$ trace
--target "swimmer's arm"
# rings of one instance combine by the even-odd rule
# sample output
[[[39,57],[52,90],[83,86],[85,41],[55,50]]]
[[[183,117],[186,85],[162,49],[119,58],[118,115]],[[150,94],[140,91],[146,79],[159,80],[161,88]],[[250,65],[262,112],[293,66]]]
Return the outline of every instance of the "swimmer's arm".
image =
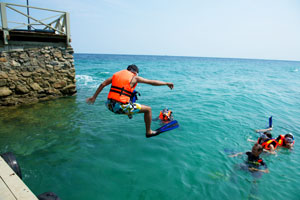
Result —
[[[257,142],[251,139],[247,139],[247,141],[255,143]]]
[[[263,149],[263,151],[268,153],[276,155],[277,154],[275,150],[274,151],[270,150]]]
[[[269,173],[269,169],[268,168],[263,170],[251,167],[247,168],[251,171],[258,171],[266,173]]]
[[[231,155],[227,156],[229,157],[235,157],[243,154],[245,152],[241,152]]]
[[[101,83],[96,91],[92,97],[86,99],[86,102],[90,104],[93,104],[95,101],[100,92],[104,89],[103,88],[112,83],[112,77],[111,77],[107,79]]]
[[[159,86],[166,85],[171,89],[173,89],[174,85],[174,84],[170,82],[166,82],[157,80],[149,80],[138,76],[136,77],[137,83],[142,83],[149,84],[155,86]]]
[[[270,153],[272,154],[276,154],[274,146],[271,144],[270,147]]]
[[[263,149],[264,152],[267,152],[271,154],[277,154],[273,145],[271,144],[270,146],[270,150]]]
[[[272,131],[272,127],[265,129],[258,129],[254,131],[257,132],[257,133],[260,132]]]

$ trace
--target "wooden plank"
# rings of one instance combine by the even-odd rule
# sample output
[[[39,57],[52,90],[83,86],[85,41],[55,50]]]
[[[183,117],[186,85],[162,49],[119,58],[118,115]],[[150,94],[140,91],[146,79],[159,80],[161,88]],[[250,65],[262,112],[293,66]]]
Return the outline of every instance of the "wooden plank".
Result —
[[[0,200],[16,200],[16,199],[11,192],[5,183],[4,181],[0,176]]]
[[[0,157],[0,176],[6,186],[11,192],[15,199],[20,200],[38,200],[37,198],[25,184],[14,172],[7,164],[3,159],[4,158]],[[2,193],[0,193],[0,200],[6,200],[5,196],[2,196]]]

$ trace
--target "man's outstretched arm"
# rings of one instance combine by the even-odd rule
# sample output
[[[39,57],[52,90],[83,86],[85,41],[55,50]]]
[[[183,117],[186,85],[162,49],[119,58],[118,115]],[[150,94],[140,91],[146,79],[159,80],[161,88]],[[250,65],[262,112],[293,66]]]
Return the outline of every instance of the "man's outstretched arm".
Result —
[[[100,92],[104,89],[103,88],[112,83],[112,77],[111,77],[107,79],[101,83],[96,91],[92,97],[86,99],[86,102],[90,104],[93,104],[95,101]]]
[[[173,89],[174,85],[174,84],[170,82],[166,82],[157,80],[149,80],[138,76],[136,77],[137,83],[143,83],[152,85],[157,86],[167,85],[170,89]]]

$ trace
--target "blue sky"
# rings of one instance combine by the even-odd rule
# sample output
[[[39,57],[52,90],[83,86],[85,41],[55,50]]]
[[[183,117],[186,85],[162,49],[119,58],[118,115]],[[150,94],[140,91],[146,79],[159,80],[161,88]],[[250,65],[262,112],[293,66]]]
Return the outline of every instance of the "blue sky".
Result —
[[[148,1],[134,0],[46,0],[29,0],[31,6],[34,6],[70,12],[71,22],[72,45],[76,53],[132,54],[143,55],[164,55],[210,57],[249,58],[286,60],[300,60],[300,0],[294,0],[176,0],[152,0]],[[27,0],[0,0],[1,1],[19,4],[25,4]]]

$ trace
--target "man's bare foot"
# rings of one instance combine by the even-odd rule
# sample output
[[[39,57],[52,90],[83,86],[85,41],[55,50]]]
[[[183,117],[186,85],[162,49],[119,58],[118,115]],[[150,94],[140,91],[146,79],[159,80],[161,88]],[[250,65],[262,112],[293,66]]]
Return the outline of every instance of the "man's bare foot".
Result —
[[[146,133],[146,136],[147,138],[159,135],[160,134],[156,131],[152,131],[152,129],[150,133]]]

